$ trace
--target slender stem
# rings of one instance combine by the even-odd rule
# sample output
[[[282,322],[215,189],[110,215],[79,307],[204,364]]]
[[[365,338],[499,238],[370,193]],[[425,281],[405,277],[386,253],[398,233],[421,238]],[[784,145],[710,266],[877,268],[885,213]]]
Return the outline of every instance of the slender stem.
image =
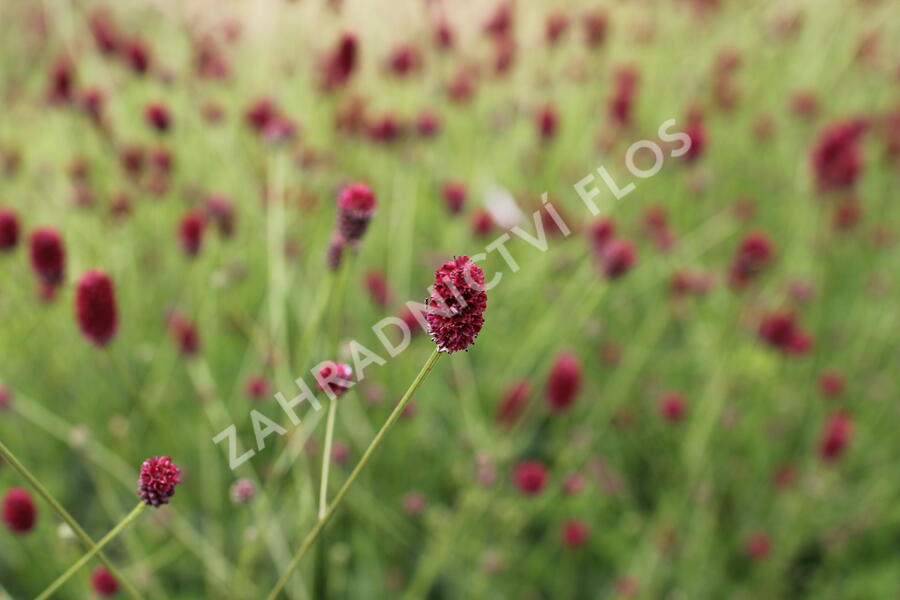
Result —
[[[321,477],[320,485],[319,502],[318,519],[321,520],[325,515],[327,507],[327,492],[333,440],[333,435],[337,405],[337,399],[330,399],[327,417],[326,434],[323,451]]]
[[[322,518],[318,519],[312,530],[307,534],[298,550],[268,596],[267,600],[275,600],[300,562],[305,553],[317,538],[334,513],[343,498],[371,457],[380,445],[389,430],[399,418],[409,401],[433,368],[441,354],[438,350],[434,350],[418,374],[381,428],[372,440],[348,478],[339,490]]]
[[[113,539],[133,521],[143,510],[147,505],[143,502],[139,502],[134,509],[105,536],[99,541],[97,545],[84,555],[64,573],[36,598],[36,600],[45,600],[48,598],[107,544]]]
[[[86,547],[92,550],[96,549],[96,544],[79,524],[36,478],[15,456],[0,440],[0,453],[13,467],[38,493],[69,526]],[[102,552],[98,552],[98,558],[115,578],[120,583],[131,598],[141,600],[141,595],[133,586]]]

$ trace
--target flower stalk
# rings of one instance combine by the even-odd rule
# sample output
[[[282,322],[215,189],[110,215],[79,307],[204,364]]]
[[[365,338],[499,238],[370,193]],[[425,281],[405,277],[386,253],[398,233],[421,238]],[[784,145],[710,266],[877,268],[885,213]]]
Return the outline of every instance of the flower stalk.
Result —
[[[135,600],[141,600],[142,596],[124,576],[112,563],[105,554],[101,552],[93,540],[68,512],[2,442],[0,440],[0,453],[9,464],[13,467],[68,525],[87,548],[97,553],[98,558],[120,584],[129,596]]]
[[[149,505],[141,501],[136,506],[136,507],[90,550],[85,554],[36,598],[36,600],[45,600],[50,597],[67,581],[104,547],[128,526]]]
[[[381,428],[372,440],[348,478],[339,490],[323,515],[304,539],[300,547],[268,596],[267,600],[275,600],[278,596],[308,550],[316,540],[337,509],[345,495],[367,463],[383,441],[387,433],[400,417],[407,404],[433,368],[441,354],[440,350],[434,350],[418,374]]]

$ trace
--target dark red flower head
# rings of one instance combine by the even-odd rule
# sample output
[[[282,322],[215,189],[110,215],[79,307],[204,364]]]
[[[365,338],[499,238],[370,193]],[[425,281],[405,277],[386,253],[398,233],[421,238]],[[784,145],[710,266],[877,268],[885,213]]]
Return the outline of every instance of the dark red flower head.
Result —
[[[205,209],[206,215],[216,226],[221,236],[225,238],[229,238],[234,234],[235,226],[235,216],[234,207],[232,201],[226,197],[218,194],[211,194],[206,198]]]
[[[769,555],[771,548],[771,542],[769,537],[766,533],[760,532],[751,534],[746,540],[745,545],[745,551],[748,557],[754,560],[761,560],[765,558]]]
[[[250,399],[256,401],[261,399],[268,394],[269,388],[269,383],[264,375],[252,375],[245,382],[245,392]]]
[[[464,183],[456,181],[448,181],[443,186],[442,191],[442,195],[448,210],[452,214],[458,214],[462,209],[467,199],[467,189]]]
[[[682,420],[686,412],[686,405],[684,397],[680,393],[674,392],[666,392],[659,401],[658,408],[660,415],[667,420],[674,423]]]
[[[466,256],[460,256],[442,265],[435,273],[435,281],[428,303],[429,308],[426,317],[432,339],[437,345],[439,351],[450,353],[466,349],[473,344],[484,323],[483,315],[487,304],[487,294],[483,291],[484,283],[484,271]]]
[[[848,414],[841,412],[837,412],[832,414],[826,423],[821,436],[819,444],[819,454],[821,459],[825,462],[834,462],[841,458],[844,453],[852,435],[853,429],[853,424]]]
[[[317,387],[331,396],[339,397],[348,391],[352,385],[352,370],[350,366],[344,363],[330,362],[321,367],[316,375]]]
[[[174,310],[168,317],[167,324],[172,336],[181,353],[186,356],[190,356],[196,353],[199,349],[200,343],[199,334],[196,325],[186,316]]]
[[[729,272],[729,279],[733,288],[740,289],[759,275],[772,261],[774,257],[774,252],[771,241],[765,233],[758,231],[754,231],[747,234],[740,244],[730,265]]]
[[[810,159],[818,190],[824,192],[849,188],[854,185],[863,167],[862,153],[858,143],[859,138],[866,128],[866,124],[861,119],[850,119],[832,124],[823,131],[811,152]]]
[[[170,129],[171,125],[171,116],[167,107],[163,103],[155,102],[148,105],[145,110],[145,119],[150,126],[159,132],[164,133]]]
[[[83,333],[92,343],[98,346],[104,346],[115,336],[118,325],[118,317],[115,292],[112,280],[107,274],[99,270],[91,270],[84,274],[78,284],[75,297],[76,318]]]
[[[567,351],[557,357],[549,374],[545,390],[547,403],[553,412],[563,412],[569,409],[574,402],[581,388],[582,376],[582,369],[577,357]]]
[[[66,56],[61,56],[56,61],[52,67],[49,76],[47,95],[48,101],[55,104],[68,103],[72,102],[75,96],[76,74],[74,64]]]
[[[548,479],[548,475],[546,467],[540,462],[536,461],[523,461],[516,466],[514,473],[514,481],[519,490],[525,495],[532,496],[539,494],[544,488]]]
[[[57,230],[50,228],[42,228],[34,231],[30,238],[30,251],[32,268],[42,281],[50,286],[56,286],[62,283],[65,273],[65,252],[62,239]]]
[[[391,291],[386,278],[382,272],[374,270],[370,270],[365,275],[364,283],[369,294],[374,303],[382,308],[386,308],[390,302],[391,296]]]
[[[787,354],[804,354],[812,347],[812,340],[808,333],[803,330],[797,322],[792,312],[776,312],[766,315],[761,321],[758,332],[759,336],[763,341]]]
[[[4,411],[8,409],[11,403],[12,397],[12,393],[10,389],[1,383],[0,384],[0,411]]]
[[[180,469],[172,462],[171,458],[165,456],[146,459],[141,467],[138,492],[144,503],[157,508],[167,503],[174,494],[176,485],[180,482]]]
[[[623,276],[630,270],[637,258],[637,251],[634,245],[629,241],[622,239],[611,239],[598,254],[604,275],[609,279],[617,279]]]
[[[834,397],[839,396],[843,393],[845,385],[844,380],[840,373],[833,371],[826,371],[821,374],[819,381],[819,387],[822,394],[826,397]]]
[[[150,67],[152,58],[151,53],[151,49],[145,41],[138,37],[124,41],[120,49],[122,57],[136,74],[143,75],[147,73]]]
[[[16,213],[6,209],[0,209],[0,252],[5,251],[9,251],[13,249],[17,246],[19,237],[19,221]]]
[[[601,9],[596,9],[585,14],[582,19],[582,23],[586,45],[590,48],[596,48],[602,45],[606,37],[606,33],[608,28],[608,18],[606,12]]]
[[[338,229],[342,237],[348,242],[355,242],[362,238],[375,212],[377,201],[374,193],[367,185],[360,183],[346,185],[341,191],[338,198]]]
[[[563,543],[567,549],[577,549],[584,545],[587,541],[590,535],[590,531],[585,523],[577,519],[569,519],[563,525],[561,530]]]
[[[705,126],[702,118],[693,118],[688,121],[683,132],[690,138],[690,145],[685,155],[685,160],[692,163],[701,157],[706,147],[707,135]]]
[[[92,36],[99,51],[104,54],[110,55],[115,53],[119,44],[119,34],[115,23],[109,11],[104,8],[96,8],[91,11],[88,21]]]
[[[541,106],[536,111],[534,116],[535,122],[535,126],[541,139],[545,141],[552,139],[556,133],[558,125],[558,114],[554,105],[549,103]]]
[[[352,33],[344,33],[330,54],[326,56],[322,64],[322,85],[324,89],[329,90],[345,86],[355,71],[358,60],[358,44],[356,35]]]
[[[107,569],[102,566],[98,566],[91,574],[91,583],[94,590],[100,597],[110,597],[115,595],[118,591],[119,587],[118,583],[111,573]]]
[[[185,252],[191,257],[196,256],[202,246],[203,233],[205,226],[205,219],[203,215],[197,212],[189,212],[183,216],[179,224],[178,234],[180,242]]]
[[[9,529],[14,533],[25,533],[31,530],[35,523],[37,515],[37,509],[30,495],[25,489],[18,487],[13,487],[6,494],[3,501],[3,519]]]
[[[517,420],[524,409],[530,395],[530,386],[528,380],[522,379],[511,384],[506,390],[497,409],[496,419],[499,423],[507,426],[512,424]]]

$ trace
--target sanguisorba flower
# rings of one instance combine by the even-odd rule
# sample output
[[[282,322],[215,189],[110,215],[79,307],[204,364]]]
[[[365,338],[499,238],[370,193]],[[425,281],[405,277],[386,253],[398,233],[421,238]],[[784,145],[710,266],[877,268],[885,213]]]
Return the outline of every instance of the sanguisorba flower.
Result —
[[[844,453],[852,435],[853,431],[853,424],[848,414],[843,412],[837,412],[830,415],[824,427],[819,443],[819,455],[822,461],[827,462],[835,462],[839,460]]]
[[[167,132],[171,128],[172,121],[170,112],[166,105],[160,102],[154,102],[147,105],[145,109],[145,119],[150,127],[161,133]]]
[[[487,295],[484,290],[484,271],[466,256],[460,256],[442,265],[435,273],[435,280],[428,303],[426,318],[431,336],[440,352],[451,353],[466,349],[473,344],[484,323],[483,314],[487,305]]]
[[[256,486],[250,479],[239,479],[230,487],[230,494],[232,502],[236,504],[246,504],[252,501],[256,493]]]
[[[17,246],[19,237],[19,221],[17,215],[10,210],[4,209],[0,209],[0,252],[11,251]]]
[[[564,352],[557,356],[552,367],[546,383],[545,394],[548,405],[553,412],[563,412],[569,409],[574,402],[581,387],[582,376],[580,363],[574,355],[568,352]]]
[[[541,462],[535,461],[523,461],[516,466],[513,476],[517,488],[524,494],[528,496],[534,496],[540,493],[546,485],[548,478],[547,469]]]
[[[180,470],[172,461],[169,456],[148,458],[141,466],[138,484],[138,493],[142,501],[146,504],[157,508],[167,503],[174,494],[176,485],[180,482]]]
[[[179,240],[186,254],[191,257],[196,256],[202,246],[203,234],[206,222],[204,216],[198,212],[189,212],[183,216],[179,224],[178,233]]]
[[[818,190],[822,192],[845,189],[853,187],[863,168],[863,160],[859,139],[866,128],[866,123],[860,119],[850,119],[831,124],[821,134],[810,154],[810,161]]]
[[[377,203],[375,194],[367,185],[360,183],[354,183],[346,186],[342,189],[338,197],[338,229],[343,239],[352,244],[359,241],[365,233],[376,209]]]
[[[669,422],[676,423],[682,420],[686,413],[686,402],[684,396],[677,392],[666,392],[660,399],[658,403],[658,410],[661,416]]]
[[[578,519],[570,519],[563,523],[561,534],[562,540],[565,547],[573,550],[582,547],[587,541],[590,535],[590,530],[584,522]]]
[[[119,589],[119,584],[112,574],[108,570],[102,566],[98,566],[91,574],[91,583],[92,587],[97,594],[102,597],[110,597],[115,595]]]
[[[14,533],[21,534],[26,533],[32,529],[35,523],[37,516],[37,509],[29,493],[25,489],[18,487],[13,487],[5,495],[3,501],[3,519],[10,531]]]
[[[103,347],[116,335],[118,324],[118,316],[116,298],[113,282],[105,272],[98,270],[90,270],[82,276],[77,287],[75,297],[75,307],[77,320],[83,334],[94,344]]]
[[[52,228],[41,228],[34,231],[29,238],[31,266],[42,282],[50,286],[56,286],[62,283],[65,273],[65,251],[62,239],[58,231]]]
[[[320,368],[316,377],[317,381],[317,386],[320,390],[324,391],[331,397],[339,397],[348,391],[352,385],[351,379],[352,375],[352,370],[350,366],[344,363],[330,362]]]

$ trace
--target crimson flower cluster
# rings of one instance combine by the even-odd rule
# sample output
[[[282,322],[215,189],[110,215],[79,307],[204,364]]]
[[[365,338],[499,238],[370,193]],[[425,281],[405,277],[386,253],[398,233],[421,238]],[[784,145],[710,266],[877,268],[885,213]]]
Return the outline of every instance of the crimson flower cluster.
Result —
[[[790,312],[777,312],[766,315],[762,320],[757,333],[761,339],[773,347],[787,354],[803,354],[809,351],[812,346],[812,338],[797,322],[794,314]]]
[[[428,303],[426,318],[431,336],[439,351],[449,353],[465,350],[473,344],[484,323],[483,315],[487,305],[487,294],[483,291],[484,283],[484,271],[466,256],[460,256],[442,265],[435,273],[435,281]]]
[[[91,342],[98,346],[104,346],[115,336],[118,326],[118,316],[116,300],[113,282],[107,274],[99,270],[91,270],[84,274],[78,284],[75,296],[76,317],[82,332]]]
[[[146,504],[157,508],[168,503],[170,498],[174,495],[176,486],[180,481],[180,470],[172,461],[170,457],[155,457],[145,460],[141,467],[138,483],[138,493],[142,501]]]
[[[19,534],[25,533],[29,531],[33,528],[37,518],[37,509],[30,495],[25,489],[18,487],[13,487],[6,494],[3,500],[3,519],[10,531]]]

